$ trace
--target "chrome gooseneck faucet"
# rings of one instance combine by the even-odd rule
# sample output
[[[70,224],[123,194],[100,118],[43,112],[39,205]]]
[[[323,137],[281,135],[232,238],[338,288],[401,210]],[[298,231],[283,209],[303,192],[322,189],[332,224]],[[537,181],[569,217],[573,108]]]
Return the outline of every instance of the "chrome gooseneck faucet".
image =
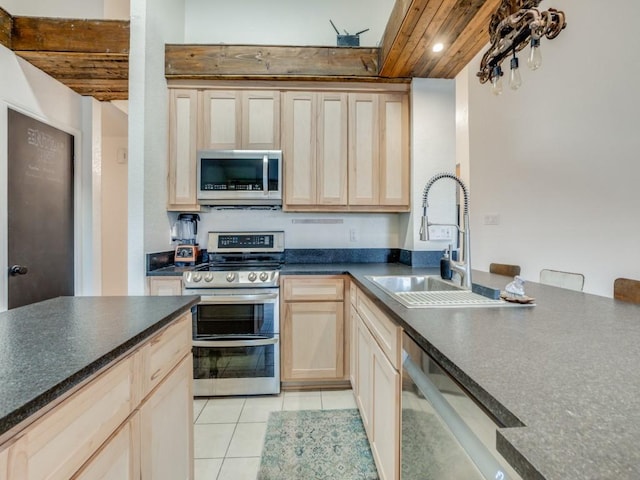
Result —
[[[472,289],[470,254],[470,242],[469,221],[468,208],[469,210],[468,191],[466,186],[462,180],[453,174],[444,172],[434,175],[427,183],[424,188],[423,195],[423,215],[421,219],[420,236],[420,240],[424,241],[429,240],[429,226],[434,225],[451,226],[455,227],[459,232],[463,234],[462,255],[462,261],[455,261],[451,260],[451,269],[459,274],[461,278],[461,286],[470,290]],[[463,217],[464,229],[459,224],[450,224],[430,223],[427,216],[428,196],[430,190],[434,183],[444,178],[449,178],[457,182],[460,186],[463,192],[464,200],[464,210]]]

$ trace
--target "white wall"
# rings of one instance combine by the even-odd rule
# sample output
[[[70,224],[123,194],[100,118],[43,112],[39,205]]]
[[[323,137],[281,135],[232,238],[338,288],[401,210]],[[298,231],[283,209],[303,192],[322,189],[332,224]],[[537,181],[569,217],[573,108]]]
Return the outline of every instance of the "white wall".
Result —
[[[129,83],[129,157],[128,196],[129,207],[128,228],[128,293],[134,295],[144,294],[145,280],[145,253],[166,249],[169,224],[166,208],[168,141],[168,92],[164,72],[164,43],[179,43],[184,37],[184,0],[133,0],[131,4],[131,41]]]
[[[640,51],[637,38],[637,20],[640,16],[640,3],[634,0],[618,0],[611,2],[555,0],[551,6],[567,12],[567,27],[555,40],[542,39],[543,66],[534,73],[522,68],[523,85],[516,93],[507,89],[500,97],[492,97],[488,85],[480,85],[475,77],[480,54],[466,72],[469,84],[469,123],[473,265],[475,269],[487,270],[491,261],[521,264],[524,278],[537,281],[540,269],[549,268],[583,273],[586,277],[584,291],[610,296],[614,279],[621,276],[640,278],[640,233],[638,183],[640,176],[638,117],[640,102]],[[500,225],[484,225],[484,215],[499,214]]]
[[[336,33],[329,21],[331,19],[341,33],[346,30],[352,35],[367,28],[371,29],[360,35],[360,46],[376,46],[381,39],[395,0],[329,0],[312,2],[297,0],[281,0],[269,2],[262,0],[244,0],[240,2],[231,2],[227,0],[186,0],[186,16],[185,43],[267,44],[278,45],[303,45],[336,46]]]
[[[397,214],[339,214],[293,213],[279,211],[225,210],[213,210],[200,214],[202,220],[198,226],[198,243],[206,249],[207,231],[227,231],[252,229],[261,230],[281,230],[285,232],[285,248],[399,248],[399,220]],[[171,214],[172,219],[177,218],[177,214]],[[352,241],[352,232],[355,237]]]
[[[90,137],[90,128],[86,124],[91,120],[83,116],[83,102],[80,96],[23,60],[15,56],[10,50],[0,46],[0,131],[0,271],[7,272],[7,186],[7,108],[12,108],[74,135],[76,157],[75,166],[77,179],[87,174],[91,177],[91,159],[83,155],[83,137]],[[91,193],[91,183],[82,185],[77,181],[75,192],[76,220],[76,293],[80,295],[92,293],[91,281],[92,269],[91,257],[93,240],[90,222],[92,212]],[[6,309],[7,288],[5,275],[0,275],[0,311]]]
[[[127,295],[127,258],[125,253],[127,249],[127,191],[128,177],[126,156],[128,142],[127,115],[114,106],[104,102],[102,106],[102,201],[101,209],[102,239],[102,274],[101,279],[103,295]]]
[[[422,213],[423,193],[425,185],[432,176],[441,172],[455,173],[455,82],[451,80],[431,79],[416,79],[412,83],[411,121],[412,141],[411,181],[412,203],[411,213],[403,216],[402,227],[406,233],[403,248],[411,250],[444,250],[451,241],[430,241],[424,242],[419,240],[419,230]],[[455,223],[456,214],[455,205],[456,182],[449,180],[439,180],[429,192],[429,221],[435,223]]]

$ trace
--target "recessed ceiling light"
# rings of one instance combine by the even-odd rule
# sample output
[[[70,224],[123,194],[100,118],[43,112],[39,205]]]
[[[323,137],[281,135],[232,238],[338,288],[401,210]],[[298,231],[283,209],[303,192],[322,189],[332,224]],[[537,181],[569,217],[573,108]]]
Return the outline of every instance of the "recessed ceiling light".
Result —
[[[440,52],[443,50],[444,46],[442,43],[435,43],[432,48],[433,52]]]

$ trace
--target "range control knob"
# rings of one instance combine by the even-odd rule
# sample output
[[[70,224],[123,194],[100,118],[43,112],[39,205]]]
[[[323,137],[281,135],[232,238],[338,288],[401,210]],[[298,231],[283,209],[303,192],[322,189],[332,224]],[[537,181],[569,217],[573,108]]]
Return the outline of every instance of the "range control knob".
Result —
[[[261,272],[259,277],[262,282],[264,282],[268,280],[269,276],[267,272]]]
[[[194,274],[193,275],[192,280],[197,283],[198,282],[200,282],[202,278],[202,275],[200,273],[196,273]]]
[[[255,272],[250,272],[247,277],[250,282],[254,282],[256,280],[257,276]]]
[[[204,276],[204,281],[207,282],[211,282],[213,279],[213,274],[211,273],[206,273]]]
[[[226,275],[226,278],[227,282],[233,282],[236,278],[236,274],[235,272],[231,272]]]

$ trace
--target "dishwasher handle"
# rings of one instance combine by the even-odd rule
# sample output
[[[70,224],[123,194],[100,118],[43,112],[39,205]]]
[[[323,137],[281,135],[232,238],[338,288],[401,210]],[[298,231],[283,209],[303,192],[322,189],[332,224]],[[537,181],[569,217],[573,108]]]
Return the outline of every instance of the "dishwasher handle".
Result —
[[[481,441],[444,397],[438,389],[412,360],[404,349],[402,353],[403,361],[403,367],[420,391],[433,407],[435,412],[447,426],[458,442],[467,453],[486,480],[510,480],[510,478],[493,454],[488,449],[485,444]]]

